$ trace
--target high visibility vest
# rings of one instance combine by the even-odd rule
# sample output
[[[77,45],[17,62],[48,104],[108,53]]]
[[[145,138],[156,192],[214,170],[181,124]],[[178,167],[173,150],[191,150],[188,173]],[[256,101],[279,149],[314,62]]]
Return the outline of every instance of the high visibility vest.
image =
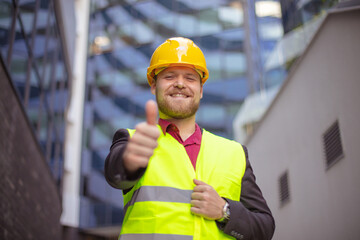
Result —
[[[241,190],[241,182],[245,171],[246,161],[244,150],[240,144],[212,134],[203,129],[201,144],[195,171],[185,149],[181,144],[168,133],[164,135],[161,130],[161,135],[158,140],[158,144],[144,174],[129,192],[124,195],[124,208],[125,214],[119,240],[126,240],[210,240],[230,239],[234,238],[222,232],[217,226],[215,220],[209,220],[191,213],[190,208],[191,194],[195,185],[192,179],[198,179],[212,186],[220,196],[233,200],[239,201]],[[135,130],[129,130],[131,137]]]

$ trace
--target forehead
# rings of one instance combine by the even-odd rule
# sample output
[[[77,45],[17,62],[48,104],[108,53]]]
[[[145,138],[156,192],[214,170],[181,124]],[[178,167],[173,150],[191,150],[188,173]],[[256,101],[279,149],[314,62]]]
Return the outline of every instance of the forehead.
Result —
[[[171,66],[162,71],[159,75],[167,73],[186,74],[189,74],[194,75],[200,77],[199,75],[193,68],[184,66]]]

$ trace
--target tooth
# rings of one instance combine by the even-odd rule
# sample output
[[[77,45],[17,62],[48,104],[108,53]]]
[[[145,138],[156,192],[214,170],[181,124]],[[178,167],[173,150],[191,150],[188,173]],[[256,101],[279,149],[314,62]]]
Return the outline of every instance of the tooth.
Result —
[[[179,94],[172,94],[173,97],[185,97],[183,98],[188,97],[186,95],[178,93]]]

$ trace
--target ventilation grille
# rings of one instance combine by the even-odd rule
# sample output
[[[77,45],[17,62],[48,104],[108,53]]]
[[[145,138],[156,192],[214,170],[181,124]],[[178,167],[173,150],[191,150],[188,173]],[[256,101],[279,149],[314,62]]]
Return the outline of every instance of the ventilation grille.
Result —
[[[331,167],[335,163],[343,157],[343,149],[341,139],[340,131],[338,121],[337,121],[323,134],[324,148],[327,168]]]
[[[285,173],[281,175],[279,180],[280,194],[280,201],[281,205],[282,205],[289,201],[290,197],[289,189],[288,178],[288,172],[286,171]]]

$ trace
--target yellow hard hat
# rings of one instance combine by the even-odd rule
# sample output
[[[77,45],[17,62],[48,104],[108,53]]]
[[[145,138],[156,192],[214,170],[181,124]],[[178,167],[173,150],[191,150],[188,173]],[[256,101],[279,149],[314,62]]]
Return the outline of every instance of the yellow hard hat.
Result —
[[[193,68],[200,73],[202,83],[205,83],[209,76],[209,73],[206,64],[205,58],[200,48],[191,40],[186,38],[180,37],[176,37],[168,39],[155,50],[151,58],[149,67],[147,69],[147,78],[150,85],[154,79],[155,75],[155,71],[158,69],[164,69],[170,65],[181,66],[187,66]]]

